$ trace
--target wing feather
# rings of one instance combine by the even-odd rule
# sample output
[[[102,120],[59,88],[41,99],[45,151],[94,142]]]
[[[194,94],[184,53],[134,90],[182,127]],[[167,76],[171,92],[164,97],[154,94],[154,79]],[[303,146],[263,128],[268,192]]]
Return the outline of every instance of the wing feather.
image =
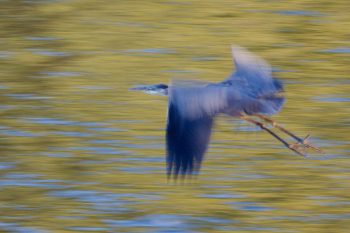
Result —
[[[169,101],[174,105],[175,105],[182,117],[190,119],[196,119],[201,117],[210,116],[214,116],[218,113],[222,112],[226,108],[228,107],[228,89],[224,86],[220,84],[191,82],[191,84],[187,81],[185,86],[182,81],[179,85],[179,83],[174,83],[169,94]]]
[[[243,48],[238,46],[232,46],[232,54],[236,69],[225,82],[230,82],[235,90],[240,92],[241,101],[244,108],[244,112],[248,114],[260,113],[267,114],[274,114],[281,110],[285,99],[281,94],[283,90],[283,84],[277,79],[273,77],[270,65],[266,61]],[[236,100],[231,98],[231,102]]]
[[[227,103],[225,93],[217,87],[209,85],[192,85],[188,86],[173,86],[171,89],[169,99],[168,118],[166,138],[167,146],[167,172],[168,176],[173,175],[175,179],[179,174],[184,176],[199,171],[202,161],[210,140],[211,131],[213,124],[213,119],[217,113],[221,112],[225,108]]]

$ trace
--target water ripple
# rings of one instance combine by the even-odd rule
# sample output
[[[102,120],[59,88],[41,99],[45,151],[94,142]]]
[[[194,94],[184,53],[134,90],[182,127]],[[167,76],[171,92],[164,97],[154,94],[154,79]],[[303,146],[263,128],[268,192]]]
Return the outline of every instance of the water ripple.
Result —
[[[34,54],[43,56],[54,57],[66,57],[74,55],[70,52],[53,51],[46,50],[42,49],[28,49],[28,51],[32,52]]]
[[[44,96],[39,96],[34,94],[24,93],[22,94],[4,94],[4,96],[10,97],[14,99],[27,100],[45,100],[53,98],[54,97]]]
[[[127,194],[120,194],[105,192],[90,190],[62,190],[58,191],[53,191],[47,194],[54,197],[65,198],[70,198],[88,204],[95,210],[104,212],[115,213],[119,213],[128,209],[123,206],[133,202],[125,200],[120,199],[130,196]]]
[[[39,72],[40,75],[43,75],[47,77],[77,77],[82,75],[81,73],[77,72],[61,71],[47,71],[43,72]],[[41,78],[44,76],[40,76]]]
[[[231,199],[240,198],[244,198],[247,196],[240,194],[231,194],[220,193],[216,194],[203,194],[198,196],[201,197],[208,198],[223,199]]]
[[[332,49],[321,50],[321,52],[328,53],[333,53],[346,54],[350,53],[350,48],[348,47],[340,47]]]
[[[242,201],[244,202],[229,202],[228,204],[232,205],[233,207],[233,208],[245,211],[254,211],[258,212],[269,211],[275,210],[276,209],[271,207],[265,206],[263,206],[257,203],[253,202],[246,202]]]
[[[48,233],[49,231],[42,230],[37,228],[29,227],[25,227],[18,225],[20,224],[12,223],[0,222],[0,229],[2,229],[10,232],[21,233]]]
[[[147,48],[143,49],[132,49],[126,50],[123,52],[132,53],[141,53],[158,54],[174,54],[175,52],[176,51],[172,49],[160,48]]]
[[[15,173],[9,173],[1,180],[0,187],[18,186],[21,187],[34,187],[38,188],[57,189],[66,188],[67,186],[68,185],[63,185],[64,182],[60,180],[48,179],[40,179],[40,175],[36,174]]]

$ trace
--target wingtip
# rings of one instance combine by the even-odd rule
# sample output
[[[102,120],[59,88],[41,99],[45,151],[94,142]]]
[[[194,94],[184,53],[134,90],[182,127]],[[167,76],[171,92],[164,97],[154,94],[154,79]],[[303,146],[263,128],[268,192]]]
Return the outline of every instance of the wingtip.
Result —
[[[231,44],[231,49],[233,58],[235,55],[236,54],[244,51],[248,51],[247,50],[240,46],[236,44]]]
[[[233,60],[234,62],[235,53],[238,47],[236,46],[238,45],[232,44],[231,45],[231,52]]]
[[[236,67],[237,65],[238,67],[239,60],[240,60],[245,57],[249,53],[248,50],[240,46],[235,44],[231,44],[231,50],[232,56],[232,60]]]
[[[269,74],[271,73],[271,68],[269,64],[262,58],[253,53],[247,49],[243,47],[233,44],[231,46],[233,63],[234,63],[237,72],[238,70],[245,71],[254,70],[258,71],[261,70],[265,70],[266,73]]]

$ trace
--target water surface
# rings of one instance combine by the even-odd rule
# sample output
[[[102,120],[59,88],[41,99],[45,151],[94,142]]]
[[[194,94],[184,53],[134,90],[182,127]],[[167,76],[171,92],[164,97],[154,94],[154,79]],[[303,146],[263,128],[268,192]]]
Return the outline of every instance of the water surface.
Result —
[[[224,1],[110,1],[2,1],[0,9],[0,115],[0,231],[11,232],[294,232],[347,232],[350,224],[350,168],[349,153],[350,111],[349,52],[350,44],[348,28],[350,20],[348,1]],[[221,117],[217,119],[211,145],[199,177],[182,183],[167,182],[164,172],[164,131],[166,120],[166,98],[127,91],[132,85],[166,83],[172,78],[220,81],[228,75],[232,68],[230,49],[232,43],[246,47],[269,61],[277,75],[285,84],[287,102],[282,112],[274,118],[302,137],[311,132],[311,141],[324,149],[326,155],[312,154],[307,158],[299,157],[286,149],[267,134],[254,127],[237,120]]]

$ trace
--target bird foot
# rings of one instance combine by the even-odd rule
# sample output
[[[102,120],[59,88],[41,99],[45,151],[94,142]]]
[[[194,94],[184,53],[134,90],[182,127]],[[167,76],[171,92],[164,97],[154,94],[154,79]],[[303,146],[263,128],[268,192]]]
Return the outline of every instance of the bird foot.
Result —
[[[305,148],[302,144],[297,142],[298,143],[291,144],[289,145],[289,149],[293,150],[295,152],[300,155],[304,157],[308,157],[307,156],[305,149]]]
[[[299,141],[295,143],[290,145],[290,148],[300,154],[304,156],[305,157],[307,156],[306,151],[307,148],[312,149],[320,153],[323,153],[321,149],[312,145],[309,141],[310,135],[308,134],[304,139],[298,140]]]
[[[304,139],[300,138],[288,130],[278,124],[272,119],[266,116],[259,114],[255,115],[255,116],[270,124],[271,126],[280,130],[289,136],[297,141],[296,143],[290,145],[289,148],[294,148],[294,151],[305,156],[305,149],[308,148],[318,152],[324,154],[322,150],[319,148],[312,145],[309,141],[310,135],[308,134]]]
[[[325,153],[319,148],[314,146],[310,143],[308,139],[310,138],[310,137],[309,133],[302,141],[301,143],[305,148],[309,148],[320,153]]]

